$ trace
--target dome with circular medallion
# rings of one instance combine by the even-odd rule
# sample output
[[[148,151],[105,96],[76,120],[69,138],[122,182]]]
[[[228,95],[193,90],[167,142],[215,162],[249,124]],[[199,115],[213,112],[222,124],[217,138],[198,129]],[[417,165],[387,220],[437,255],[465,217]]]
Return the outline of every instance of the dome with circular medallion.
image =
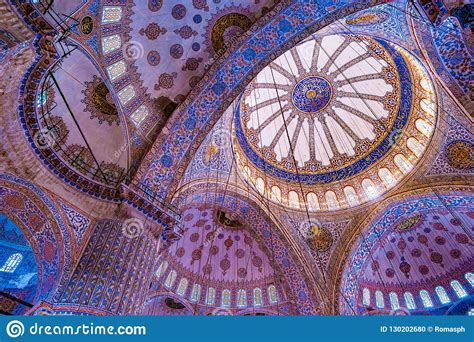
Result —
[[[349,35],[332,35],[321,37],[314,36],[302,42],[274,60],[253,79],[237,101],[234,125],[234,149],[242,175],[275,202],[302,209],[306,206],[311,210],[332,210],[355,206],[377,197],[400,181],[416,164],[429,143],[436,122],[437,108],[434,87],[427,72],[417,59],[399,46],[379,38]]]

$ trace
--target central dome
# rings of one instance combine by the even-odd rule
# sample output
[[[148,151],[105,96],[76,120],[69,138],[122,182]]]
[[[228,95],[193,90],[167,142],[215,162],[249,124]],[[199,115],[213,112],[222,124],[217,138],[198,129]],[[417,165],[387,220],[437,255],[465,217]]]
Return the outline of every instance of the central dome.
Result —
[[[256,184],[258,189],[270,189],[276,186],[277,197],[284,193],[283,189],[296,188],[293,198],[298,199],[297,208],[308,200],[301,198],[302,193],[323,191],[322,195],[313,195],[319,202],[327,202],[327,192],[331,190],[330,201],[338,204],[333,207],[353,206],[349,202],[360,203],[379,195],[412,169],[428,143],[435,123],[436,105],[432,83],[422,65],[406,51],[398,46],[378,38],[340,34],[322,37],[312,37],[291,49],[273,61],[258,74],[247,87],[238,100],[235,114],[235,152],[244,176]],[[348,191],[352,200],[344,199],[344,206],[337,198]],[[368,191],[359,195],[354,190],[364,188]],[[283,201],[291,202],[288,195]]]
[[[314,114],[326,108],[331,100],[333,94],[331,85],[325,78],[317,76],[309,76],[298,82],[294,88],[292,94],[292,102],[297,109],[303,112]]]

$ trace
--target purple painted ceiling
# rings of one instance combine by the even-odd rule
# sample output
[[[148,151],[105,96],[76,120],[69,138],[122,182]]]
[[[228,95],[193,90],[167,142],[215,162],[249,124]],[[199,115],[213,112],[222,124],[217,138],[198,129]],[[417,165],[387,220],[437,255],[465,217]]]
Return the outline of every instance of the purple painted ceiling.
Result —
[[[240,225],[238,217],[232,218],[235,228],[219,223],[217,216],[219,212],[215,208],[198,207],[192,207],[183,211],[182,215],[186,231],[184,235],[177,243],[170,247],[168,261],[181,275],[193,280],[202,279],[209,284],[215,284],[215,286],[245,287],[274,283],[275,279],[274,271],[270,261],[257,242],[252,236],[251,232],[246,225]]]

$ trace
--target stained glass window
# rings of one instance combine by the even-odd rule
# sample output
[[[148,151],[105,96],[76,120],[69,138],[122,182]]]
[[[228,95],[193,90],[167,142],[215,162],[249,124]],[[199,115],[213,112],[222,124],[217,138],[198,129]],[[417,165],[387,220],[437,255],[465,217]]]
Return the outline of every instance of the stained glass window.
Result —
[[[200,297],[201,289],[201,285],[197,284],[194,284],[192,289],[191,296],[190,298],[191,302],[198,302]]]
[[[142,105],[134,111],[131,115],[130,117],[137,128],[144,120],[145,120],[149,113],[148,108],[144,105]]]
[[[214,305],[215,299],[215,289],[211,287],[209,287],[206,294],[206,304],[209,305]]]
[[[392,173],[387,168],[383,168],[378,171],[378,174],[380,178],[387,188],[391,187],[396,181]]]
[[[247,307],[247,301],[246,290],[242,289],[241,288],[238,292],[237,299],[237,306],[241,308],[243,308]]]
[[[221,304],[222,307],[230,307],[231,303],[231,291],[227,289],[226,289],[222,291]]]
[[[177,276],[177,275],[176,271],[172,270],[168,275],[164,283],[165,287],[170,288],[172,287]]]
[[[435,289],[437,295],[441,303],[444,304],[450,303],[451,301],[445,289],[441,286],[437,286]]]
[[[390,292],[389,295],[390,302],[392,310],[396,310],[400,309],[399,301],[398,299],[398,295],[396,293],[392,292]]]
[[[261,193],[259,194],[264,194],[265,190],[265,184],[263,179],[259,177],[258,179],[257,177],[256,183],[256,187],[259,192]]]
[[[465,278],[473,288],[474,286],[474,273],[469,272],[465,274]]]
[[[42,90],[39,94],[38,98],[37,99],[37,105],[38,107],[43,106],[46,104],[47,98],[47,94],[46,90]]]
[[[118,92],[118,96],[122,104],[125,105],[136,95],[134,87],[131,85],[129,85],[127,86]]]
[[[277,186],[273,186],[271,189],[271,193],[270,195],[272,200],[273,200],[279,203],[281,202],[281,191],[279,187]]]
[[[420,105],[423,110],[432,116],[436,114],[436,109],[435,111],[436,105],[435,103],[424,98],[420,101]]]
[[[0,272],[13,273],[16,269],[22,260],[23,259],[23,255],[19,253],[15,253],[15,254],[10,255],[4,264],[0,269]]]
[[[106,54],[115,50],[121,47],[122,42],[121,41],[121,37],[118,35],[111,35],[113,36],[103,37],[102,39],[102,43],[103,53]]]
[[[109,77],[112,81],[116,79],[125,73],[126,67],[125,62],[122,60],[121,60],[107,67],[107,72],[109,76]]]
[[[350,206],[355,206],[359,203],[358,202],[357,196],[353,187],[352,187],[349,186],[344,188],[344,191],[347,202]]]
[[[105,23],[112,23],[120,21],[122,17],[122,8],[118,6],[104,6],[103,9],[102,18],[102,22]]]
[[[416,309],[416,303],[415,303],[413,295],[409,292],[405,292],[404,295],[405,302],[408,309],[412,310]]]
[[[186,292],[188,285],[188,280],[186,278],[182,278],[180,281],[180,282],[177,289],[177,294],[181,296],[184,296]]]
[[[166,270],[168,266],[168,262],[166,261],[162,261],[155,274],[157,278],[161,278],[160,277]]]
[[[316,194],[312,192],[311,192],[307,194],[307,201],[309,210],[314,211],[320,209],[319,202]]]
[[[362,182],[362,187],[364,190],[364,191],[369,199],[373,199],[377,197],[378,196],[378,192],[377,189],[373,183],[370,179],[364,179]]]
[[[467,296],[467,293],[462,285],[457,280],[453,280],[450,284],[452,288],[455,292],[458,297],[461,298]]]
[[[384,297],[381,291],[376,291],[375,294],[376,306],[379,308],[385,308]]]
[[[402,173],[407,173],[412,169],[412,165],[403,155],[399,154],[398,154],[394,157],[394,161],[395,163]]]
[[[418,119],[415,123],[416,128],[424,135],[427,137],[430,137],[433,126],[422,119]]]
[[[274,285],[270,285],[268,288],[268,292],[269,302],[272,304],[274,304],[278,302],[276,287]]]
[[[249,179],[251,175],[251,172],[249,167],[248,166],[244,166],[244,177],[247,179]]]
[[[337,199],[336,194],[332,191],[327,191],[325,194],[328,209],[338,209],[339,207],[339,203]]]
[[[262,293],[261,289],[257,287],[258,288],[254,288],[253,293],[253,305],[256,306],[262,306],[263,304]]]
[[[428,292],[429,291],[423,290],[422,289],[419,293],[424,307],[426,308],[430,308],[433,307],[433,303]]]
[[[294,208],[298,208],[300,207],[299,203],[299,199],[298,194],[294,191],[289,191],[288,197],[289,205]]]
[[[407,142],[407,145],[410,150],[418,157],[420,157],[422,154],[424,149],[422,145],[419,142],[419,141],[412,137],[410,137]]]
[[[362,292],[362,301],[363,305],[368,306],[369,306],[371,301],[370,296],[370,290],[366,288],[364,288]]]

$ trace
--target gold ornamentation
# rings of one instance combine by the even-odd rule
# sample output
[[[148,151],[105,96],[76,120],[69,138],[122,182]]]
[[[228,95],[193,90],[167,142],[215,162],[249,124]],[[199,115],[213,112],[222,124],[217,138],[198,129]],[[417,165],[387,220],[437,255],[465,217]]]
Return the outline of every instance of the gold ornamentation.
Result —
[[[447,161],[449,165],[457,169],[468,170],[473,168],[474,160],[474,149],[471,143],[467,141],[460,140],[456,140],[448,145],[445,151],[445,156]]]

